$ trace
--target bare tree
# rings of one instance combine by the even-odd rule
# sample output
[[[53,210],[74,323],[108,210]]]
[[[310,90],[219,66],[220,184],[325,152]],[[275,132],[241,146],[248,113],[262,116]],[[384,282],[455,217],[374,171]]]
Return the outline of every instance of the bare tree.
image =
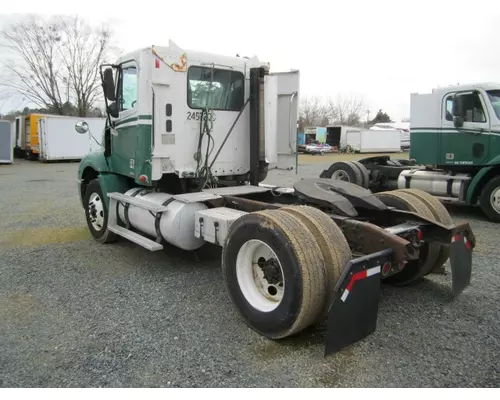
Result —
[[[324,99],[318,96],[303,96],[300,101],[299,114],[299,123],[302,130],[308,126],[321,126],[324,124],[325,120],[328,121],[327,114],[327,108]]]
[[[330,98],[328,101],[327,113],[330,123],[341,125],[355,126],[360,124],[361,117],[364,104],[363,100],[360,96],[350,95],[351,96],[338,95],[335,100]]]
[[[2,77],[3,85],[14,90],[38,106],[52,110],[62,115],[63,105],[60,88],[63,77],[63,72],[60,66],[60,54],[59,50],[61,39],[59,28],[55,20],[44,21],[33,15],[29,15],[28,17],[12,25],[1,33],[4,40],[3,47],[8,51],[3,54],[5,70],[10,74]]]
[[[91,27],[84,21],[77,16],[62,19],[61,28],[64,38],[61,48],[62,59],[69,78],[69,84],[79,116],[85,116],[95,106],[96,102],[102,95],[102,90],[99,72],[99,67],[102,63],[109,62],[109,57],[112,52],[110,27],[105,25],[95,29]]]
[[[101,95],[100,80],[98,65],[107,61],[112,52],[110,27],[104,26],[94,29],[78,17],[54,16],[48,19],[35,15],[29,15],[2,31],[3,47],[9,51],[3,54],[5,69],[10,75],[2,76],[3,86],[15,91],[39,107],[58,114],[75,114],[85,117],[94,108]]]
[[[361,96],[353,95],[346,95],[338,94],[335,99],[331,98],[324,98],[317,96],[305,96],[301,98],[299,113],[299,123],[301,131],[308,126],[325,126],[329,124],[356,126],[360,124],[364,103]]]

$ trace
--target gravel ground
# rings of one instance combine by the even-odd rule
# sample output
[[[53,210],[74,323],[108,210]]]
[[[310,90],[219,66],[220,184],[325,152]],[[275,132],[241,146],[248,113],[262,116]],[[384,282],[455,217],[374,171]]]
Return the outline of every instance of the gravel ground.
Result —
[[[246,327],[232,307],[220,276],[220,252],[212,246],[196,256],[167,246],[163,252],[152,253],[128,242],[100,246],[91,240],[76,192],[77,163],[52,164],[18,161],[13,165],[0,167],[1,200],[0,209],[0,387],[221,387],[307,387],[311,386],[344,387],[498,387],[500,383],[499,303],[500,281],[498,269],[500,254],[497,238],[498,227],[484,220],[479,211],[450,207],[454,220],[469,220],[478,239],[472,284],[454,303],[448,299],[450,276],[435,276],[412,288],[383,288],[377,332],[328,359],[323,357],[324,326],[312,328],[292,340],[274,342],[264,339]],[[298,174],[273,171],[266,182],[285,185],[303,177],[317,177],[325,165],[317,162],[309,166],[301,166]]]

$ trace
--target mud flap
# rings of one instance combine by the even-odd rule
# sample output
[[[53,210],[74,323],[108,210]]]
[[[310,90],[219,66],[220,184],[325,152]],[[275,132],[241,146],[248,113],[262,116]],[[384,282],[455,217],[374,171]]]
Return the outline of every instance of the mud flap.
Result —
[[[388,249],[352,260],[348,263],[334,289],[335,294],[328,313],[327,328],[325,343],[325,356],[338,351],[345,347],[366,337],[376,330],[381,282],[381,269],[384,264],[391,260],[393,249]]]
[[[452,274],[452,290],[453,296],[457,296],[470,284],[472,265],[472,250],[473,246],[464,233],[458,233],[453,236],[450,246],[450,262]]]

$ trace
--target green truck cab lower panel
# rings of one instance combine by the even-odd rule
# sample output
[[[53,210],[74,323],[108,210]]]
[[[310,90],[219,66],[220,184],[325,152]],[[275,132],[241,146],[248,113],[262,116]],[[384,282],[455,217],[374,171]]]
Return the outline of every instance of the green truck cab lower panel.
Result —
[[[79,166],[78,173],[78,191],[82,207],[85,193],[85,189],[89,182],[94,179],[98,179],[102,190],[106,205],[109,206],[109,198],[107,197],[107,193],[116,191],[122,193],[124,193],[134,186],[133,179],[111,172],[103,152],[99,151],[97,152],[89,153],[83,158]]]
[[[151,116],[143,115],[130,118],[117,122],[115,127],[119,136],[111,135],[111,144],[112,150],[109,159],[109,163],[113,172],[133,178],[138,185],[151,185],[152,173],[152,121]],[[143,183],[140,179],[141,176],[145,176],[147,181]]]
[[[437,131],[430,129],[428,131],[424,128],[421,130],[417,130],[410,132],[410,138],[411,144],[409,158],[418,160],[418,163],[424,165],[437,165],[439,156],[438,152],[439,134]]]
[[[89,170],[93,170],[98,173],[105,172],[110,172],[106,159],[102,151],[95,152],[89,153],[83,157],[80,163],[78,171],[78,180],[84,179]]]
[[[108,193],[117,192],[122,193],[126,192],[135,186],[129,179],[121,175],[116,174],[112,173],[101,173],[98,177],[102,192],[105,201],[106,207],[110,208],[109,207],[109,200]]]
[[[490,160],[487,167],[482,168],[474,177],[471,182],[467,191],[466,203],[470,205],[474,205],[479,197],[481,190],[485,183],[492,177],[500,173],[500,155]]]

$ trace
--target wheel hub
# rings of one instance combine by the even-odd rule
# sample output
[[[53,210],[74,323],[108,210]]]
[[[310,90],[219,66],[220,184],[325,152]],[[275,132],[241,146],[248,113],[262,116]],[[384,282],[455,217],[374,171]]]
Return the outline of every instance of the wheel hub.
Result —
[[[104,209],[102,200],[100,195],[96,193],[92,193],[89,199],[88,209],[89,213],[89,218],[90,222],[95,230],[99,231],[103,228],[104,224]]]
[[[238,254],[236,264],[237,279],[242,293],[246,300],[255,308],[263,312],[269,312],[278,307],[282,300],[284,293],[284,280],[282,267],[275,253],[268,245],[261,241],[253,239],[245,243],[241,248]]]
[[[261,269],[263,273],[263,277],[268,283],[273,285],[280,283],[282,279],[281,274],[280,267],[276,259],[272,258],[267,260],[261,256],[257,263]]]
[[[332,174],[332,178],[330,179],[340,180],[350,182],[350,180],[349,176],[346,171],[342,170],[337,170]]]
[[[491,205],[494,210],[498,213],[500,213],[500,187],[498,188],[497,188],[491,193],[490,200]]]

